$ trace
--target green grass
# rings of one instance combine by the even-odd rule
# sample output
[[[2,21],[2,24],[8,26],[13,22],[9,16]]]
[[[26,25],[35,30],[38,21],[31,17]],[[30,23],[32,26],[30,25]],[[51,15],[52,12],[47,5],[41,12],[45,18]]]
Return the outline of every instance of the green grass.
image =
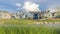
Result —
[[[25,25],[25,26],[20,27],[22,26],[17,27],[19,26],[0,26],[0,34],[60,34],[60,29],[49,27],[41,25],[42,26],[30,26],[32,25],[28,26]]]
[[[23,25],[32,24],[38,22],[48,22],[46,23],[50,22],[52,23],[55,22],[60,22],[60,20],[35,20],[23,19],[0,19],[0,24],[7,24],[18,25]]]
[[[0,24],[3,24],[1,25],[0,26],[0,34],[60,34],[60,28],[51,27],[43,25],[36,25],[38,24],[33,25],[33,23],[38,22],[60,22],[60,20],[33,20],[25,19],[27,20],[23,19],[0,19]]]

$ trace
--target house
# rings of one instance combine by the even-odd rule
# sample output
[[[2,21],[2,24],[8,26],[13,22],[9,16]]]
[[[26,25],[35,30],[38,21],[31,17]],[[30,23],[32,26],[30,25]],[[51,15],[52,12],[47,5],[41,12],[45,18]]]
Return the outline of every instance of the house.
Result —
[[[11,18],[11,14],[8,12],[4,11],[0,11],[0,19],[10,19]]]
[[[25,18],[25,13],[23,12],[17,12],[13,15],[15,15],[15,18],[20,18],[21,19]]]
[[[56,17],[55,14],[54,10],[46,10],[44,13],[44,17],[47,19],[51,19]]]
[[[15,13],[10,13],[6,11],[0,11],[0,19],[13,19],[18,18],[18,15],[17,17]]]
[[[60,9],[54,8],[56,9],[50,9],[45,11],[44,13],[44,17],[48,19],[56,18],[60,18]]]
[[[24,14],[25,18],[32,19],[40,19],[41,17],[41,11],[27,11],[29,12],[24,12]]]
[[[56,9],[55,16],[55,18],[60,18],[60,8],[58,9]]]

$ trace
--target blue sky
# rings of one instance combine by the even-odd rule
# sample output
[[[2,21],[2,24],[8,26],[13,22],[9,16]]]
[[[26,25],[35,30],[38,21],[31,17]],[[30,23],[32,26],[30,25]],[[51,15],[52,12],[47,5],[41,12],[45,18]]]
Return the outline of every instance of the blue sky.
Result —
[[[60,6],[60,0],[0,0],[0,10],[4,10],[8,11],[13,12],[21,11],[23,6],[24,6],[24,3],[28,1],[31,2],[38,4],[40,6],[38,8],[41,10],[45,10],[49,8],[55,7],[56,6]]]

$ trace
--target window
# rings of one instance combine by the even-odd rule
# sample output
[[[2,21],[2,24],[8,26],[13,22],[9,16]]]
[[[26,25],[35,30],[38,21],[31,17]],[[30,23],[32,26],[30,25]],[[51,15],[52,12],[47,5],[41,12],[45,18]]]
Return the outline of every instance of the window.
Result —
[[[55,13],[53,13],[52,15],[53,17]]]

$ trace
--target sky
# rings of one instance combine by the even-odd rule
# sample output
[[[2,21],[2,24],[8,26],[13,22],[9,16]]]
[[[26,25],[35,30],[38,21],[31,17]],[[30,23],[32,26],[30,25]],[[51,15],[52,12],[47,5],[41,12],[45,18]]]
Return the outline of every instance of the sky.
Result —
[[[0,0],[0,10],[4,10],[12,12],[23,11],[21,10],[33,11],[38,11],[42,10],[43,11],[47,9],[57,7],[55,6],[60,6],[60,0]]]

